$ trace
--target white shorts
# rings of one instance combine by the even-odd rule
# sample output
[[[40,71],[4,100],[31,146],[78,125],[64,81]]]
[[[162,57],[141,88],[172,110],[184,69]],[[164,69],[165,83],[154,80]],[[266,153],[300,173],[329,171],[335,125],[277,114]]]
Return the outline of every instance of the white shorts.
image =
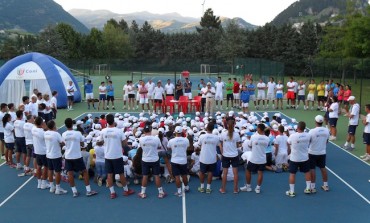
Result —
[[[233,93],[234,100],[240,100],[240,93]]]
[[[153,99],[153,94],[149,94],[148,92],[147,97],[148,95],[148,99]]]
[[[307,101],[314,101],[314,94],[308,94],[307,97]]]
[[[223,94],[221,93],[216,93],[215,96],[215,100],[223,100]]]
[[[242,107],[244,108],[248,108],[249,107],[249,103],[242,103]]]
[[[93,99],[94,99],[94,97],[93,93],[86,93],[86,100]]]
[[[148,98],[140,98],[140,99],[139,103],[142,104],[148,104]]]
[[[255,95],[250,95],[250,101],[255,101],[256,99]]]
[[[267,100],[275,100],[275,94],[273,93],[268,93],[267,96]]]
[[[184,96],[186,96],[190,99],[192,99],[192,93],[184,93]]]
[[[124,101],[128,100],[128,94],[124,94],[126,95],[123,95],[123,99]]]
[[[139,101],[140,99],[140,94],[138,92],[136,95],[136,100]]]
[[[263,90],[262,92],[258,92],[258,94],[257,99],[260,100],[264,100],[266,98],[266,94]]]

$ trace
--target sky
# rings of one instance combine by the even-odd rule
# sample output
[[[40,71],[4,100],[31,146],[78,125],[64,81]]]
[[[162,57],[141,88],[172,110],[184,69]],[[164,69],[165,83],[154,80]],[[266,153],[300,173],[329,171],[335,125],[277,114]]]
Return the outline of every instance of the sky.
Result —
[[[204,3],[204,10],[211,8],[216,16],[223,16],[231,18],[240,17],[246,21],[255,25],[262,25],[273,20],[277,15],[291,4],[298,0],[204,0],[126,0],[53,0],[59,4],[67,11],[71,9],[83,9],[98,10],[103,9],[122,14],[145,11],[160,14],[176,12],[183,16],[199,18],[203,16],[203,1]]]

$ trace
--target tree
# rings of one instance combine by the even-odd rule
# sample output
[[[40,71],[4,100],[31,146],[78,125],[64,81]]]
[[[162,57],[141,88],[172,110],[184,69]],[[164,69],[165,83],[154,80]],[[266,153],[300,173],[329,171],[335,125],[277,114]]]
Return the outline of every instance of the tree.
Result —
[[[41,32],[39,37],[38,42],[35,47],[36,51],[49,55],[56,58],[63,59],[68,58],[68,49],[63,38],[62,38],[61,34],[57,31],[55,27],[51,26],[47,26],[44,30],[45,31]]]
[[[73,29],[73,27],[68,24],[63,23],[59,23],[55,28],[58,33],[63,40],[68,52],[67,58],[72,59],[76,59],[81,57],[81,34],[80,34]]]
[[[197,31],[200,32],[201,32],[205,30],[211,30],[213,29],[220,30],[222,29],[221,25],[221,21],[219,16],[216,17],[213,13],[213,10],[210,8],[206,10],[206,11],[201,19],[200,24],[201,28],[197,27]]]
[[[105,55],[103,43],[103,35],[101,31],[95,28],[92,28],[89,34],[85,38],[83,51],[85,56],[85,58],[96,58],[94,59],[100,58],[104,58]]]
[[[124,33],[122,29],[118,26],[119,27],[115,27],[115,25],[111,23],[106,23],[103,29],[102,37],[104,45],[105,53],[105,57],[106,55],[109,59],[114,58],[126,58],[132,53],[129,43],[128,35]]]
[[[243,57],[246,47],[247,42],[246,38],[246,34],[244,30],[238,26],[238,25],[235,20],[231,20],[229,24],[226,25],[225,31],[222,36],[219,43],[216,47],[217,50],[220,56],[221,57],[227,60],[231,60],[237,57]]]

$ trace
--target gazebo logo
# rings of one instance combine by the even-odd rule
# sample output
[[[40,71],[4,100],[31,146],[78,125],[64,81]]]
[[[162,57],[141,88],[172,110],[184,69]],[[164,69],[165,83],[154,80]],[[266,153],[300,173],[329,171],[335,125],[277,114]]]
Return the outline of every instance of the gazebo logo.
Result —
[[[20,68],[18,69],[17,70],[18,78],[22,78],[25,72],[25,69],[24,68]]]

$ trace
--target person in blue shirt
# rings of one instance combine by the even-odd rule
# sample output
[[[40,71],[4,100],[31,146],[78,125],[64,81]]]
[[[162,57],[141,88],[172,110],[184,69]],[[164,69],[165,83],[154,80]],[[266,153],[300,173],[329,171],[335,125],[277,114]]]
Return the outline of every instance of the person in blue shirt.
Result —
[[[89,110],[90,108],[90,103],[92,103],[94,110],[95,108],[94,100],[93,89],[93,83],[92,85],[91,80],[87,80],[89,81],[85,84],[84,89],[85,89],[85,93],[86,97],[85,98],[87,102],[88,108]]]
[[[334,96],[338,97],[339,89],[341,84],[339,83],[337,83],[333,90],[333,92]]]
[[[107,91],[107,105],[106,109],[109,110],[109,103],[111,100],[112,104],[112,109],[115,110],[114,103],[114,87],[112,83],[112,81],[108,81],[108,84],[106,89]]]
[[[185,78],[184,89],[184,96],[188,96],[189,99],[192,99],[192,82],[188,79],[190,78]]]
[[[250,92],[248,91],[246,86],[243,86],[240,97],[241,102],[243,110],[243,113],[247,113],[248,111],[249,104],[250,98]]]
[[[256,87],[253,83],[253,79],[250,79],[250,83],[247,86],[248,92],[249,90],[250,101],[253,101],[254,103],[255,108],[256,106],[255,90]]]
[[[264,130],[266,136],[269,137],[269,141],[270,139],[268,146],[267,146],[265,151],[266,155],[266,169],[271,171],[275,171],[277,167],[273,166],[272,159],[272,155],[274,144],[274,138],[270,133],[270,129],[268,128],[266,128],[265,131]]]

